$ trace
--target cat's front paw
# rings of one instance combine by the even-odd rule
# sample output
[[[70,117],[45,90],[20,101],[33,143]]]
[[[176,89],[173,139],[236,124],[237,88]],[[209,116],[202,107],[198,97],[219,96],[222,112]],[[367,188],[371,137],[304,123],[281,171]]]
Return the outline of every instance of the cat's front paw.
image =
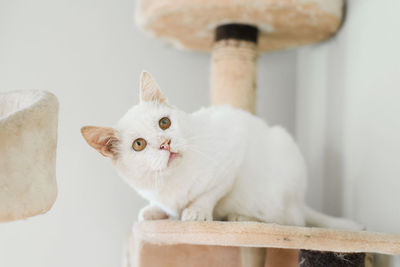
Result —
[[[157,220],[168,219],[169,217],[165,212],[156,206],[147,206],[143,208],[142,208],[140,212],[139,213],[138,220],[140,221],[153,220]]]
[[[192,208],[187,208],[183,210],[181,217],[181,220],[184,221],[212,221],[213,219],[211,212],[204,211],[203,209],[191,207]]]

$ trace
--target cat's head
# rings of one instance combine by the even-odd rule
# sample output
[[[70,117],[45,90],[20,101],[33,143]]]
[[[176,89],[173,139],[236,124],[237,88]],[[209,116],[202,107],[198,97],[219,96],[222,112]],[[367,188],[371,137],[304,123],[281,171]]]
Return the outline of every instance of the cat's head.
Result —
[[[121,175],[128,177],[152,175],[172,169],[178,166],[181,160],[185,155],[186,140],[190,127],[187,120],[188,116],[187,114],[168,104],[167,100],[162,94],[158,86],[152,78],[147,72],[143,72],[141,76],[140,89],[140,103],[134,106],[121,118],[116,127],[104,127],[86,126],[81,129],[82,134],[90,146],[94,148],[104,156],[111,158]]]

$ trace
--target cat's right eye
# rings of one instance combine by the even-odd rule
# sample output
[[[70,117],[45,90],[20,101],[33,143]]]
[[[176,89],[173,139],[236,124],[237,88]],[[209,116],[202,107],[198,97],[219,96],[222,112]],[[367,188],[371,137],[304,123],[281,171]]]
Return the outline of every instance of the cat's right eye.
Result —
[[[136,138],[132,144],[132,148],[136,151],[141,151],[145,148],[147,144],[146,140],[142,138],[138,138],[137,140]]]

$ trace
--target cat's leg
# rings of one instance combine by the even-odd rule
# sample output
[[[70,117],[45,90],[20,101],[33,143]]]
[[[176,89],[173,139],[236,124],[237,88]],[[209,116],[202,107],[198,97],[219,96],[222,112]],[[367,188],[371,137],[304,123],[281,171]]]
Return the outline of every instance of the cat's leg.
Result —
[[[181,215],[181,221],[213,221],[213,210],[218,200],[222,198],[226,193],[228,189],[227,188],[226,184],[222,184],[202,194],[184,209]]]
[[[152,220],[157,220],[168,219],[169,217],[162,209],[155,205],[151,204],[149,204],[149,205],[141,209],[139,213],[139,217],[138,219],[139,221]]]
[[[212,212],[216,202],[218,200],[217,195],[215,192],[211,191],[203,194],[183,210],[181,217],[182,222],[183,221],[212,221],[213,219]]]

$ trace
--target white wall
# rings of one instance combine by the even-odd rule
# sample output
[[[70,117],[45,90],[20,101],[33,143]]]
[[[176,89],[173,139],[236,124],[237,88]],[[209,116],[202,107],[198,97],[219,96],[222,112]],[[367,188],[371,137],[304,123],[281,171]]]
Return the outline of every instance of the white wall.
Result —
[[[192,111],[208,103],[208,55],[177,51],[147,37],[134,26],[133,20],[134,0],[107,1],[103,0],[0,0],[0,92],[21,89],[44,89],[55,93],[60,101],[59,141],[57,163],[59,194],[56,204],[48,214],[17,222],[0,224],[0,267],[50,267],[91,266],[102,267],[119,266],[122,243],[128,234],[139,209],[145,202],[121,181],[109,163],[86,144],[80,134],[80,127],[87,124],[100,125],[113,125],[131,105],[138,101],[138,78],[142,69],[148,69],[156,78],[171,102],[187,111]],[[294,131],[296,52],[282,52],[261,56],[259,64],[259,114],[270,122],[282,124]]]
[[[400,203],[400,88],[400,19],[399,15],[400,0],[350,0],[348,4],[347,18],[343,28],[333,40],[327,43],[301,49],[298,55],[298,69],[297,133],[302,147],[312,168],[311,173],[312,185],[317,193],[320,188],[320,193],[313,196],[314,200],[319,199],[318,203],[311,202],[318,208],[332,214],[342,214],[360,221],[372,230],[396,233],[400,233],[400,215],[398,211]]]

